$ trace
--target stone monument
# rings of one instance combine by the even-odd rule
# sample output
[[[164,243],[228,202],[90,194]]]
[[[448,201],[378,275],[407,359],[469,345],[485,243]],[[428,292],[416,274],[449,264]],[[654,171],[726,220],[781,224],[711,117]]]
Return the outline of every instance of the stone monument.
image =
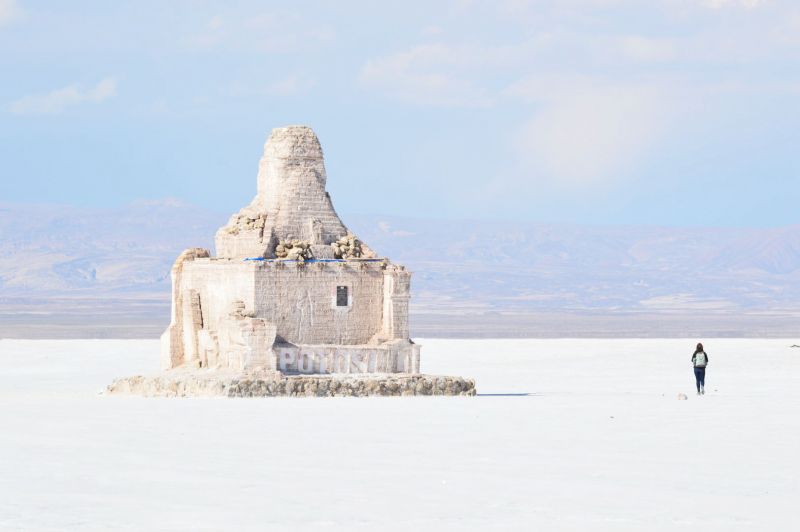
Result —
[[[137,393],[147,395],[217,395],[240,396],[305,395],[475,395],[474,381],[453,377],[428,376],[420,374],[420,346],[410,341],[408,322],[411,274],[403,267],[379,255],[347,229],[335,211],[326,188],[326,174],[321,146],[313,130],[302,125],[273,129],[259,164],[257,193],[251,203],[232,216],[215,235],[216,258],[203,248],[186,249],[172,266],[172,301],[171,322],[161,339],[161,376],[120,378],[107,388],[112,393]]]

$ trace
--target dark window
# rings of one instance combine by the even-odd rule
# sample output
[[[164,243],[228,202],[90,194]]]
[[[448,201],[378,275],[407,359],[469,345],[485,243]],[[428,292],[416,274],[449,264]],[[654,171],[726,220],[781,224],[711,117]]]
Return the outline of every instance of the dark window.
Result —
[[[336,305],[341,307],[342,306],[348,306],[348,286],[337,286],[336,291]]]

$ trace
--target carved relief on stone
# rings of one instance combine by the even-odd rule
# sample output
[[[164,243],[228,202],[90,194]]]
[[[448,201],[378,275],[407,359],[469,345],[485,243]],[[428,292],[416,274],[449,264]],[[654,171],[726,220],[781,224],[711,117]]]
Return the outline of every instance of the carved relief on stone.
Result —
[[[254,311],[246,311],[243,301],[233,301],[229,315],[220,319],[218,325],[219,355],[223,365],[236,370],[255,369],[274,369],[274,365],[272,347],[275,341],[276,331],[275,325],[263,319],[254,318]]]
[[[324,244],[324,227],[320,219],[315,218],[309,222],[309,227],[311,238],[310,244],[317,245]]]
[[[201,368],[216,368],[220,366],[219,355],[218,334],[207,329],[201,329],[198,333],[198,349]]]

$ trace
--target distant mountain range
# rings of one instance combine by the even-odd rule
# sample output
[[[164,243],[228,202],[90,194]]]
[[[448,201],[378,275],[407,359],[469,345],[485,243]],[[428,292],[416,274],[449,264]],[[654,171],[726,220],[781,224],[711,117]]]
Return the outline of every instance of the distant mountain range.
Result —
[[[413,219],[388,216],[342,215],[343,220],[370,247],[413,270],[413,308],[421,334],[441,332],[450,322],[453,334],[512,335],[519,329],[520,335],[603,334],[668,335],[706,331],[698,323],[713,323],[717,334],[800,335],[800,226],[760,229],[597,226],[556,225],[498,221]],[[0,205],[0,335],[11,336],[72,321],[74,330],[116,314],[115,330],[124,330],[126,320],[141,325],[148,336],[168,322],[169,270],[176,256],[186,247],[213,247],[213,234],[229,215],[210,212],[176,201],[138,202],[123,208],[96,210],[44,205]],[[93,309],[82,322],[70,308]]]

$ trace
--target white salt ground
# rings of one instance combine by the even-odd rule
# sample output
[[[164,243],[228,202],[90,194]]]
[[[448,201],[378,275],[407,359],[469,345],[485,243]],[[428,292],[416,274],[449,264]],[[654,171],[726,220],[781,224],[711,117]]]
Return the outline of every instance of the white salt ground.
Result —
[[[800,484],[800,350],[788,347],[797,340],[706,340],[710,360],[706,397],[696,397],[689,360],[695,340],[422,340],[424,372],[475,377],[480,396],[474,398],[194,399],[151,399],[98,395],[114,377],[156,371],[157,341],[0,341],[0,530],[432,530],[797,531]]]

